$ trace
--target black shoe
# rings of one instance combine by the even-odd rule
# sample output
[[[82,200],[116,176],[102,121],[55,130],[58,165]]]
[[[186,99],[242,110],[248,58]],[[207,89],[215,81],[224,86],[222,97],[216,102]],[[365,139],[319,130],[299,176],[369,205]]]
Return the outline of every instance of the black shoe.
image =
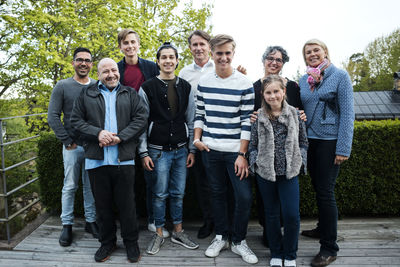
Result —
[[[320,234],[318,228],[315,228],[311,230],[303,230],[301,233],[301,235],[312,238],[316,239],[320,239]]]
[[[329,265],[331,263],[336,260],[336,256],[324,256],[319,253],[314,257],[314,258],[311,263],[311,266],[314,267],[321,267]]]
[[[135,263],[139,261],[141,257],[139,248],[137,242],[130,244],[125,244],[127,255],[128,261],[132,263]]]
[[[199,239],[203,239],[211,235],[213,231],[214,227],[214,224],[210,222],[205,222],[199,229],[197,236]]]
[[[107,244],[103,245],[102,243],[101,247],[96,251],[94,258],[96,262],[103,262],[109,259],[109,258],[111,254],[115,249],[116,248],[116,244],[112,242],[112,243]]]
[[[86,222],[85,227],[85,231],[92,234],[93,237],[97,239],[99,238],[99,230],[97,225],[96,222]]]
[[[72,242],[72,225],[63,225],[63,229],[60,236],[59,240],[59,244],[62,246],[70,246]]]

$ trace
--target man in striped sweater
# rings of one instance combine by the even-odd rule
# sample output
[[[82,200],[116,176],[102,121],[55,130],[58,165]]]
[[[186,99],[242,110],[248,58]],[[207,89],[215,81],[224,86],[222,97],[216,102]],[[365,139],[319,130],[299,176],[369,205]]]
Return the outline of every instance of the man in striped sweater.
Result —
[[[258,260],[245,241],[252,198],[251,182],[248,178],[248,172],[247,151],[250,138],[250,115],[253,111],[254,101],[254,91],[251,82],[242,74],[234,69],[231,65],[235,50],[235,43],[232,37],[224,34],[216,35],[210,42],[212,58],[215,64],[215,70],[201,77],[198,85],[196,114],[194,126],[194,144],[203,154],[204,160],[208,174],[212,195],[214,220],[216,236],[205,252],[206,257],[217,257],[221,250],[229,247],[229,236],[232,241],[231,250],[242,257],[245,262],[256,264]],[[229,225],[226,195],[229,182],[232,184],[235,200],[233,219],[232,232],[229,232]],[[229,177],[223,175],[227,169]]]

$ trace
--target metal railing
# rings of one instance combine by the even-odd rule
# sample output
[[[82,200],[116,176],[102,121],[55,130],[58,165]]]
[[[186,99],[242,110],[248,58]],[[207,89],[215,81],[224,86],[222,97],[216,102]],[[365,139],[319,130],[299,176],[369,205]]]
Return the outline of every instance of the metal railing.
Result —
[[[0,118],[0,130],[1,138],[0,136],[1,159],[1,167],[0,171],[2,176],[2,182],[3,192],[0,192],[0,198],[4,198],[4,207],[0,207],[0,209],[4,208],[4,217],[0,217],[0,222],[4,222],[6,225],[7,240],[9,244],[11,240],[10,225],[10,221],[23,212],[40,201],[40,197],[13,213],[14,214],[9,214],[8,204],[8,200],[11,195],[31,184],[38,181],[39,177],[35,177],[7,192],[7,179],[6,172],[26,164],[32,161],[36,160],[37,156],[35,156],[25,160],[22,160],[10,166],[6,167],[5,164],[5,152],[4,147],[15,144],[29,140],[34,139],[39,137],[39,135],[35,135],[30,137],[23,138],[7,142],[3,142],[3,134],[4,126],[3,122],[6,120],[31,117],[36,116],[42,116],[48,113],[39,113],[37,114],[32,114],[20,116],[16,116],[3,118]]]

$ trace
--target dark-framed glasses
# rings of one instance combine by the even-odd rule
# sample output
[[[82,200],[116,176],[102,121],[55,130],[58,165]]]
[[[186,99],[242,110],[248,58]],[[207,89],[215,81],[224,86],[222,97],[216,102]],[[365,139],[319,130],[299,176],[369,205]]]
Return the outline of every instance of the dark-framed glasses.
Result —
[[[92,61],[92,60],[87,58],[85,59],[81,58],[77,58],[73,60],[76,62],[81,63],[85,62],[86,63],[91,63]]]
[[[266,58],[268,62],[273,62],[274,61],[279,64],[283,64],[283,60],[280,58],[268,57]]]

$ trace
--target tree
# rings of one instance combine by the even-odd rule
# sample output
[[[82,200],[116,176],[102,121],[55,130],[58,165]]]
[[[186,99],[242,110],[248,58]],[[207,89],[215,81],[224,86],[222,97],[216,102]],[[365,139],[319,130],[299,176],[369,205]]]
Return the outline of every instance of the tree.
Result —
[[[368,91],[391,90],[393,87],[393,73],[400,70],[400,29],[397,29],[389,35],[385,37],[379,37],[369,44],[363,53],[356,53],[351,56],[345,66],[345,67],[353,81],[354,91]]]
[[[198,28],[208,30],[207,19],[211,14],[211,5],[205,4],[199,9],[193,8],[193,3],[189,2],[182,6],[178,0],[42,0],[8,0],[0,2],[0,48],[3,53],[0,56],[0,97],[8,93],[26,99],[29,106],[29,112],[36,113],[46,111],[51,91],[57,81],[73,75],[73,69],[71,65],[73,50],[80,45],[91,49],[95,62],[104,57],[110,57],[118,61],[122,57],[117,47],[117,32],[123,28],[134,28],[141,37],[141,56],[154,60],[156,48],[160,46],[163,41],[171,41],[184,51],[182,62],[186,63],[189,57],[186,38],[191,31]],[[95,65],[93,72],[97,71]]]

